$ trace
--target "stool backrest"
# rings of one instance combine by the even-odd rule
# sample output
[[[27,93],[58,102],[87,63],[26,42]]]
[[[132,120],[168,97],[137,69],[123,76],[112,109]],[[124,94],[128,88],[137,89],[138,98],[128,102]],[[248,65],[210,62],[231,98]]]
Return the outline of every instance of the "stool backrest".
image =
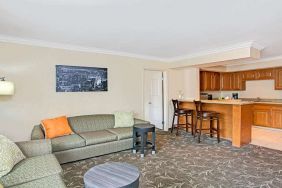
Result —
[[[194,99],[194,102],[196,109],[197,114],[199,114],[199,112],[202,112],[202,102],[200,101],[195,101]]]
[[[177,100],[172,99],[173,107],[174,107],[174,111],[178,110],[179,108],[179,101]]]

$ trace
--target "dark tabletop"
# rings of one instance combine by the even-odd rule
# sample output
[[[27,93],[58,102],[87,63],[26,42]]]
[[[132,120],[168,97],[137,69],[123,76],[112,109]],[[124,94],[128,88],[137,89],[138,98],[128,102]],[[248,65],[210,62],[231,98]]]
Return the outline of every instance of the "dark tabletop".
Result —
[[[151,124],[137,124],[133,126],[135,127],[133,128],[143,129],[154,128],[155,126]]]

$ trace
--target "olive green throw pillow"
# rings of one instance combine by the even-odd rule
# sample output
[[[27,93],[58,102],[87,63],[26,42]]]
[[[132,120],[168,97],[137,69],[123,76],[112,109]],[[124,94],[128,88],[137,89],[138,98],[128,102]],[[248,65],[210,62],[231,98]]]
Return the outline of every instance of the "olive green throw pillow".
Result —
[[[10,172],[15,165],[22,160],[25,159],[25,156],[16,144],[4,136],[2,135],[0,135],[0,177],[2,177]]]
[[[123,127],[132,127],[134,125],[134,121],[133,114],[132,112],[116,112],[114,113],[115,119],[115,124],[114,128]]]

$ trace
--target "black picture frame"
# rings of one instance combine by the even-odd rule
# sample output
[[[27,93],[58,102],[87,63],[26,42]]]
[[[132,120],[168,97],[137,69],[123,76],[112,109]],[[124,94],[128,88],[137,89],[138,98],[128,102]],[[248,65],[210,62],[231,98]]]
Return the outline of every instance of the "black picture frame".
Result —
[[[91,92],[108,91],[108,69],[106,68],[92,67],[76,66],[60,65],[56,65],[56,92]]]

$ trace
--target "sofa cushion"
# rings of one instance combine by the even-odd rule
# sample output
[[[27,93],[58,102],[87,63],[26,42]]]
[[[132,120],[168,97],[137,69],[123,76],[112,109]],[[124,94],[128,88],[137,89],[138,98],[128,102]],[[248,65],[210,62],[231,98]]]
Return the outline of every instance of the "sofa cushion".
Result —
[[[69,135],[55,138],[51,139],[52,147],[53,152],[61,151],[85,146],[85,140],[83,138],[76,134],[71,134],[73,135]]]
[[[63,180],[60,175],[54,175],[39,179],[33,181],[18,185],[10,187],[13,188],[66,188],[66,185],[65,185]]]
[[[123,127],[133,127],[134,123],[133,113],[131,112],[116,112],[114,113],[115,119],[115,124],[114,128]]]
[[[49,155],[45,155],[28,158],[24,160],[17,164],[9,174],[0,178],[0,183],[5,187],[13,186],[16,185],[24,183],[49,176],[61,173],[62,170],[56,158],[53,154],[47,154]]]
[[[68,120],[71,127],[74,132],[78,133],[94,131],[102,130],[115,127],[114,126],[114,115],[110,114],[104,114],[106,115],[99,114],[97,115],[87,115],[83,116],[69,117]]]
[[[112,141],[116,141],[118,136],[106,130],[101,130],[103,131],[95,131],[80,133],[80,136],[84,138],[86,142],[86,145],[90,145],[103,143]]]
[[[15,165],[25,158],[24,154],[22,152],[16,144],[4,136],[2,135],[0,135],[0,176],[1,177],[7,174],[12,170]]]
[[[73,132],[70,127],[66,116],[60,116],[62,117],[58,117],[50,119],[46,119],[41,121],[41,124],[44,130],[45,136],[45,138],[49,139],[58,137],[68,135],[73,134]]]
[[[107,130],[116,135],[117,135],[119,141],[120,140],[130,138],[134,137],[133,136],[133,128],[131,127],[126,127],[124,128],[117,128],[107,129]]]

